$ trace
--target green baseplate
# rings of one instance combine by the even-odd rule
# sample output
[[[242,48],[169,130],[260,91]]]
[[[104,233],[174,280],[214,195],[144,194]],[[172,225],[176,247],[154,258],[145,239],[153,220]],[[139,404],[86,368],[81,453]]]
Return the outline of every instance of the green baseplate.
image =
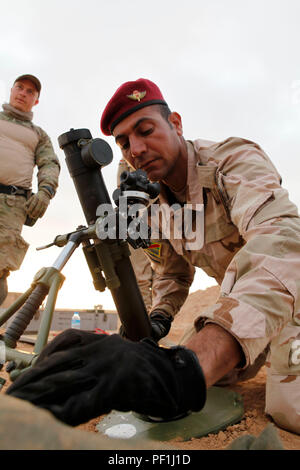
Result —
[[[97,431],[111,438],[125,439],[136,438],[164,441],[168,441],[175,438],[180,438],[184,441],[188,441],[192,438],[199,438],[209,434],[218,432],[240,421],[244,414],[244,409],[242,397],[235,392],[219,387],[213,386],[207,392],[207,398],[205,406],[200,412],[193,412],[186,416],[179,419],[166,422],[157,422],[134,412],[121,412],[113,411],[100,421],[96,426]]]

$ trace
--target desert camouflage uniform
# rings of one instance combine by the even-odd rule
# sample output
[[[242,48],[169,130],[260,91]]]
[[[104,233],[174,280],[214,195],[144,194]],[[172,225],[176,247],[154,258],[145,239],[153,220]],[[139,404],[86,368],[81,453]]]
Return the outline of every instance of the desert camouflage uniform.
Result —
[[[148,250],[152,265],[158,275],[153,286],[153,310],[163,310],[174,316],[185,301],[194,276],[194,266],[201,268],[221,285],[220,296],[216,303],[205,310],[196,320],[191,334],[199,330],[208,322],[216,323],[231,333],[239,342],[244,352],[245,362],[222,380],[227,384],[254,376],[263,364],[267,365],[266,413],[270,414],[277,424],[294,432],[300,433],[300,220],[296,206],[289,199],[287,191],[281,187],[281,178],[268,157],[257,144],[240,138],[230,138],[218,144],[201,140],[188,141],[188,180],[185,203],[205,204],[204,245],[200,250],[186,250],[186,239],[174,239],[166,240],[162,237],[156,240],[157,249],[154,255]],[[163,185],[160,197],[160,203],[171,203],[166,189]],[[171,224],[175,223],[171,216]]]
[[[3,105],[4,111],[0,113],[0,183],[6,185],[14,185],[28,190],[28,195],[31,195],[31,180],[34,166],[37,165],[37,174],[38,188],[42,188],[53,198],[57,189],[60,166],[49,137],[42,129],[31,122],[32,113],[23,113],[13,108],[9,105]],[[29,245],[22,237],[21,233],[26,217],[25,205],[26,197],[0,193],[0,276],[12,270],[17,270],[21,265]],[[15,165],[15,175],[12,169]],[[14,166],[11,160],[14,159]],[[24,169],[26,165],[26,173]]]
[[[152,302],[152,285],[155,274],[147,257],[141,248],[137,249],[132,248],[129,244],[131,256],[131,261],[137,280],[138,285],[142,295],[147,311],[151,310]],[[117,179],[117,184],[119,188],[120,182],[120,175],[125,171],[134,171],[127,163],[124,159],[121,159],[118,166]]]

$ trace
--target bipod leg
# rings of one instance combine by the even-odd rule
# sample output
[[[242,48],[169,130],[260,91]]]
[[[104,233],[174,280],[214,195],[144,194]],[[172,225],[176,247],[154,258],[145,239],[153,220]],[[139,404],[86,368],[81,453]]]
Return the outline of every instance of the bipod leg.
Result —
[[[45,309],[42,318],[34,348],[33,353],[28,353],[7,347],[7,341],[5,345],[6,361],[10,361],[8,369],[12,382],[19,376],[19,374],[32,365],[34,361],[47,343],[57,296],[59,290],[64,280],[64,276],[54,268],[50,267],[45,269],[40,281],[44,283],[38,285],[47,286],[47,292],[49,292]],[[7,331],[4,336],[4,340],[7,339]]]
[[[81,242],[82,234],[78,233],[70,237],[70,239],[61,253],[52,266],[52,273],[53,277],[46,305],[39,329],[37,339],[35,343],[34,352],[38,355],[46,345],[48,341],[49,334],[58,292],[65,278],[60,272],[63,268]]]
[[[25,369],[31,366],[34,360],[41,351],[43,347],[47,342],[53,314],[57,293],[63,282],[64,276],[54,268],[43,268],[36,276],[35,282],[36,284],[30,295],[9,326],[2,337],[5,346],[4,357],[1,362],[9,362],[6,369],[9,373],[12,381]],[[16,349],[17,342],[25,331],[32,318],[47,295],[48,295],[47,304],[47,309],[45,309],[42,319],[37,340],[38,344],[33,353],[30,353]]]
[[[1,338],[1,350],[4,342],[4,359],[0,357],[0,366],[9,360],[8,371],[12,380],[13,380],[26,368],[31,366],[33,361],[38,355],[47,343],[57,296],[59,290],[65,278],[59,270],[64,267],[68,260],[81,242],[80,238],[80,234],[76,234],[66,245],[61,253],[54,263],[52,267],[46,268],[42,268],[36,275],[30,289],[18,299],[13,308],[9,309],[9,315],[5,311],[2,319],[8,319],[16,309],[16,305],[23,305]],[[45,310],[43,315],[34,349],[34,354],[19,351],[15,349],[17,342],[25,331],[28,325],[39,307],[48,294],[48,297]]]
[[[11,348],[15,348],[18,341],[26,329],[33,317],[36,313],[43,301],[47,295],[49,290],[47,285],[38,283],[34,288],[24,304],[17,313],[15,317],[4,333],[3,338],[5,345]]]
[[[63,275],[57,271],[53,276],[52,284],[49,291],[48,297],[44,311],[39,328],[37,338],[35,343],[34,352],[38,355],[47,344],[50,330],[58,292],[64,280]]]
[[[32,286],[9,306],[5,311],[0,314],[0,326],[4,325],[6,321],[10,319],[14,314],[24,303],[30,295],[34,289],[34,285],[32,285]]]

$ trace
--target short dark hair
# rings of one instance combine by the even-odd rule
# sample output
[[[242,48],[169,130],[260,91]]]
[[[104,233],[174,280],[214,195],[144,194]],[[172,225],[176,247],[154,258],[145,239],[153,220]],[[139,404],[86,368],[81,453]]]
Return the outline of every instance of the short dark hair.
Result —
[[[169,122],[168,118],[171,113],[171,112],[170,108],[167,105],[159,104],[157,105],[156,105],[159,109],[160,113],[165,120]]]

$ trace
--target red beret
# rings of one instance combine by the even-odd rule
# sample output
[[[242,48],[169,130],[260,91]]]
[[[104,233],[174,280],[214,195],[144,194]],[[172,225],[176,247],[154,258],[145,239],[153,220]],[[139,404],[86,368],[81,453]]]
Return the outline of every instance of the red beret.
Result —
[[[135,81],[126,82],[119,87],[106,106],[102,115],[100,126],[103,134],[108,136],[112,134],[114,127],[126,117],[137,110],[149,105],[160,104],[167,105],[159,88],[152,81],[141,78]]]

